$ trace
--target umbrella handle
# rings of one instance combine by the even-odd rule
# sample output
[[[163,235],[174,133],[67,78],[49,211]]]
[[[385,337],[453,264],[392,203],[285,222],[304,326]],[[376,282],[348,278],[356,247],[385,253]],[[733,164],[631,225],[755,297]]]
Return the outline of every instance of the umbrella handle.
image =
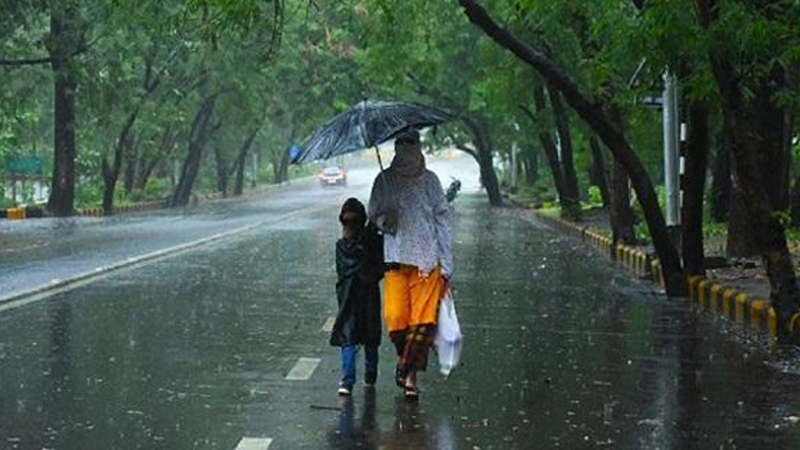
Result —
[[[385,171],[384,170],[380,153],[378,146],[375,146],[375,150],[376,152],[377,158],[381,172]]]
[[[377,145],[374,147],[376,152],[377,158],[381,172],[379,173],[382,175],[384,171],[384,167],[382,161],[380,153],[380,151]],[[384,176],[383,178],[381,178],[382,183],[381,183],[383,191],[384,197],[388,197],[388,190],[387,192],[388,187],[386,185],[386,180]]]

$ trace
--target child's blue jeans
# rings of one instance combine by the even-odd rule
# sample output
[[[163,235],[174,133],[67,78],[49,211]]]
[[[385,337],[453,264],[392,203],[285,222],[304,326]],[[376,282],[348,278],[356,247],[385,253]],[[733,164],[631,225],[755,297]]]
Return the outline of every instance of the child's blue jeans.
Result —
[[[358,346],[354,345],[346,345],[341,347],[342,363],[342,370],[343,374],[342,385],[350,389],[354,386],[356,379],[356,363],[358,350]],[[374,346],[365,346],[365,383],[374,384],[377,378],[378,364],[378,347]]]

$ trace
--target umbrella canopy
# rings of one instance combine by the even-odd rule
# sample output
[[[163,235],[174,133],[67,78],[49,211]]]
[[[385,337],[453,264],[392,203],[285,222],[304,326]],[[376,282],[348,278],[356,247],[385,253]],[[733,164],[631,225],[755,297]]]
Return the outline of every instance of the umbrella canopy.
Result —
[[[392,138],[403,130],[410,128],[424,128],[452,120],[453,116],[437,109],[411,102],[366,100],[359,103],[353,108],[338,115],[329,121],[318,131],[303,142],[303,153],[292,161],[295,163],[330,158],[378,145]]]

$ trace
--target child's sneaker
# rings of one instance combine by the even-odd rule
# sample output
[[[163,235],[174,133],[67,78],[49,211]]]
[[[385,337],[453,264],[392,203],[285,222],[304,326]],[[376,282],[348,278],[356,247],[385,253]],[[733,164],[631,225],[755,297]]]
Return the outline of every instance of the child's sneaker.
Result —
[[[337,392],[339,396],[350,396],[352,393],[352,387],[344,384],[340,384],[340,385]]]

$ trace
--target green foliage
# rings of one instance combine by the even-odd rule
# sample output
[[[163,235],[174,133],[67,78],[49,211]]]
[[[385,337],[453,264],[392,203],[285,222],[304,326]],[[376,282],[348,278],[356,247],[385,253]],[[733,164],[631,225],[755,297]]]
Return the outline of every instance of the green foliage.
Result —
[[[83,209],[86,208],[97,208],[102,206],[103,190],[102,186],[97,183],[77,183],[75,191],[75,207]]]
[[[596,186],[590,186],[588,189],[588,202],[590,206],[602,206],[603,204],[602,197],[600,189]]]
[[[728,228],[726,223],[717,223],[713,221],[709,220],[704,220],[703,225],[703,233],[704,237],[723,236],[727,234],[727,230]]]
[[[195,113],[209,96],[218,95],[211,123],[220,125],[205,149],[197,189],[215,190],[218,163],[232,170],[246,137],[258,130],[250,150],[261,160],[258,182],[271,182],[289,144],[299,142],[332,116],[368,96],[414,100],[448,109],[485,124],[495,152],[506,158],[514,143],[527,151],[540,152],[538,134],[555,132],[550,105],[538,112],[533,93],[544,85],[540,76],[476,31],[456,2],[448,0],[376,0],[308,2],[304,0],[168,0],[161,2],[124,0],[79,2],[78,27],[89,46],[74,59],[78,86],[77,160],[79,204],[98,204],[103,162],[113,163],[115,146],[130,115],[136,116],[121,169],[155,166],[147,185],[129,195],[117,188],[115,198],[119,203],[164,196],[170,191],[171,161],[185,158]],[[590,98],[618,108],[628,138],[656,184],[661,183],[661,113],[641,106],[642,96],[660,96],[665,68],[692,68],[681,75],[680,86],[688,97],[720,102],[708,59],[714,49],[731,50],[736,73],[753,85],[776,68],[794,68],[800,59],[800,9],[794,1],[778,1],[759,8],[755,3],[732,0],[718,2],[720,19],[709,31],[700,26],[694,1],[647,2],[640,12],[630,0],[576,0],[557,2],[542,0],[483,0],[484,5],[513,32],[535,48],[548,52]],[[47,64],[0,69],[0,171],[10,155],[37,156],[51,159],[53,118],[52,69]],[[0,4],[0,58],[13,59],[48,55],[50,3],[25,0]],[[592,132],[570,111],[576,170],[584,187],[592,160],[589,143]],[[442,128],[437,143],[475,146],[474,137],[461,121]],[[556,201],[550,176],[543,176],[531,193],[547,202]],[[799,93],[785,89],[774,94],[778,103],[796,108]],[[588,204],[600,204],[597,188],[588,189]],[[291,167],[289,176],[300,176],[310,169]],[[533,122],[519,107],[535,112]],[[795,140],[793,150],[800,160],[800,144]],[[659,201],[663,206],[663,188],[659,188]],[[248,154],[247,177],[252,176]]]

